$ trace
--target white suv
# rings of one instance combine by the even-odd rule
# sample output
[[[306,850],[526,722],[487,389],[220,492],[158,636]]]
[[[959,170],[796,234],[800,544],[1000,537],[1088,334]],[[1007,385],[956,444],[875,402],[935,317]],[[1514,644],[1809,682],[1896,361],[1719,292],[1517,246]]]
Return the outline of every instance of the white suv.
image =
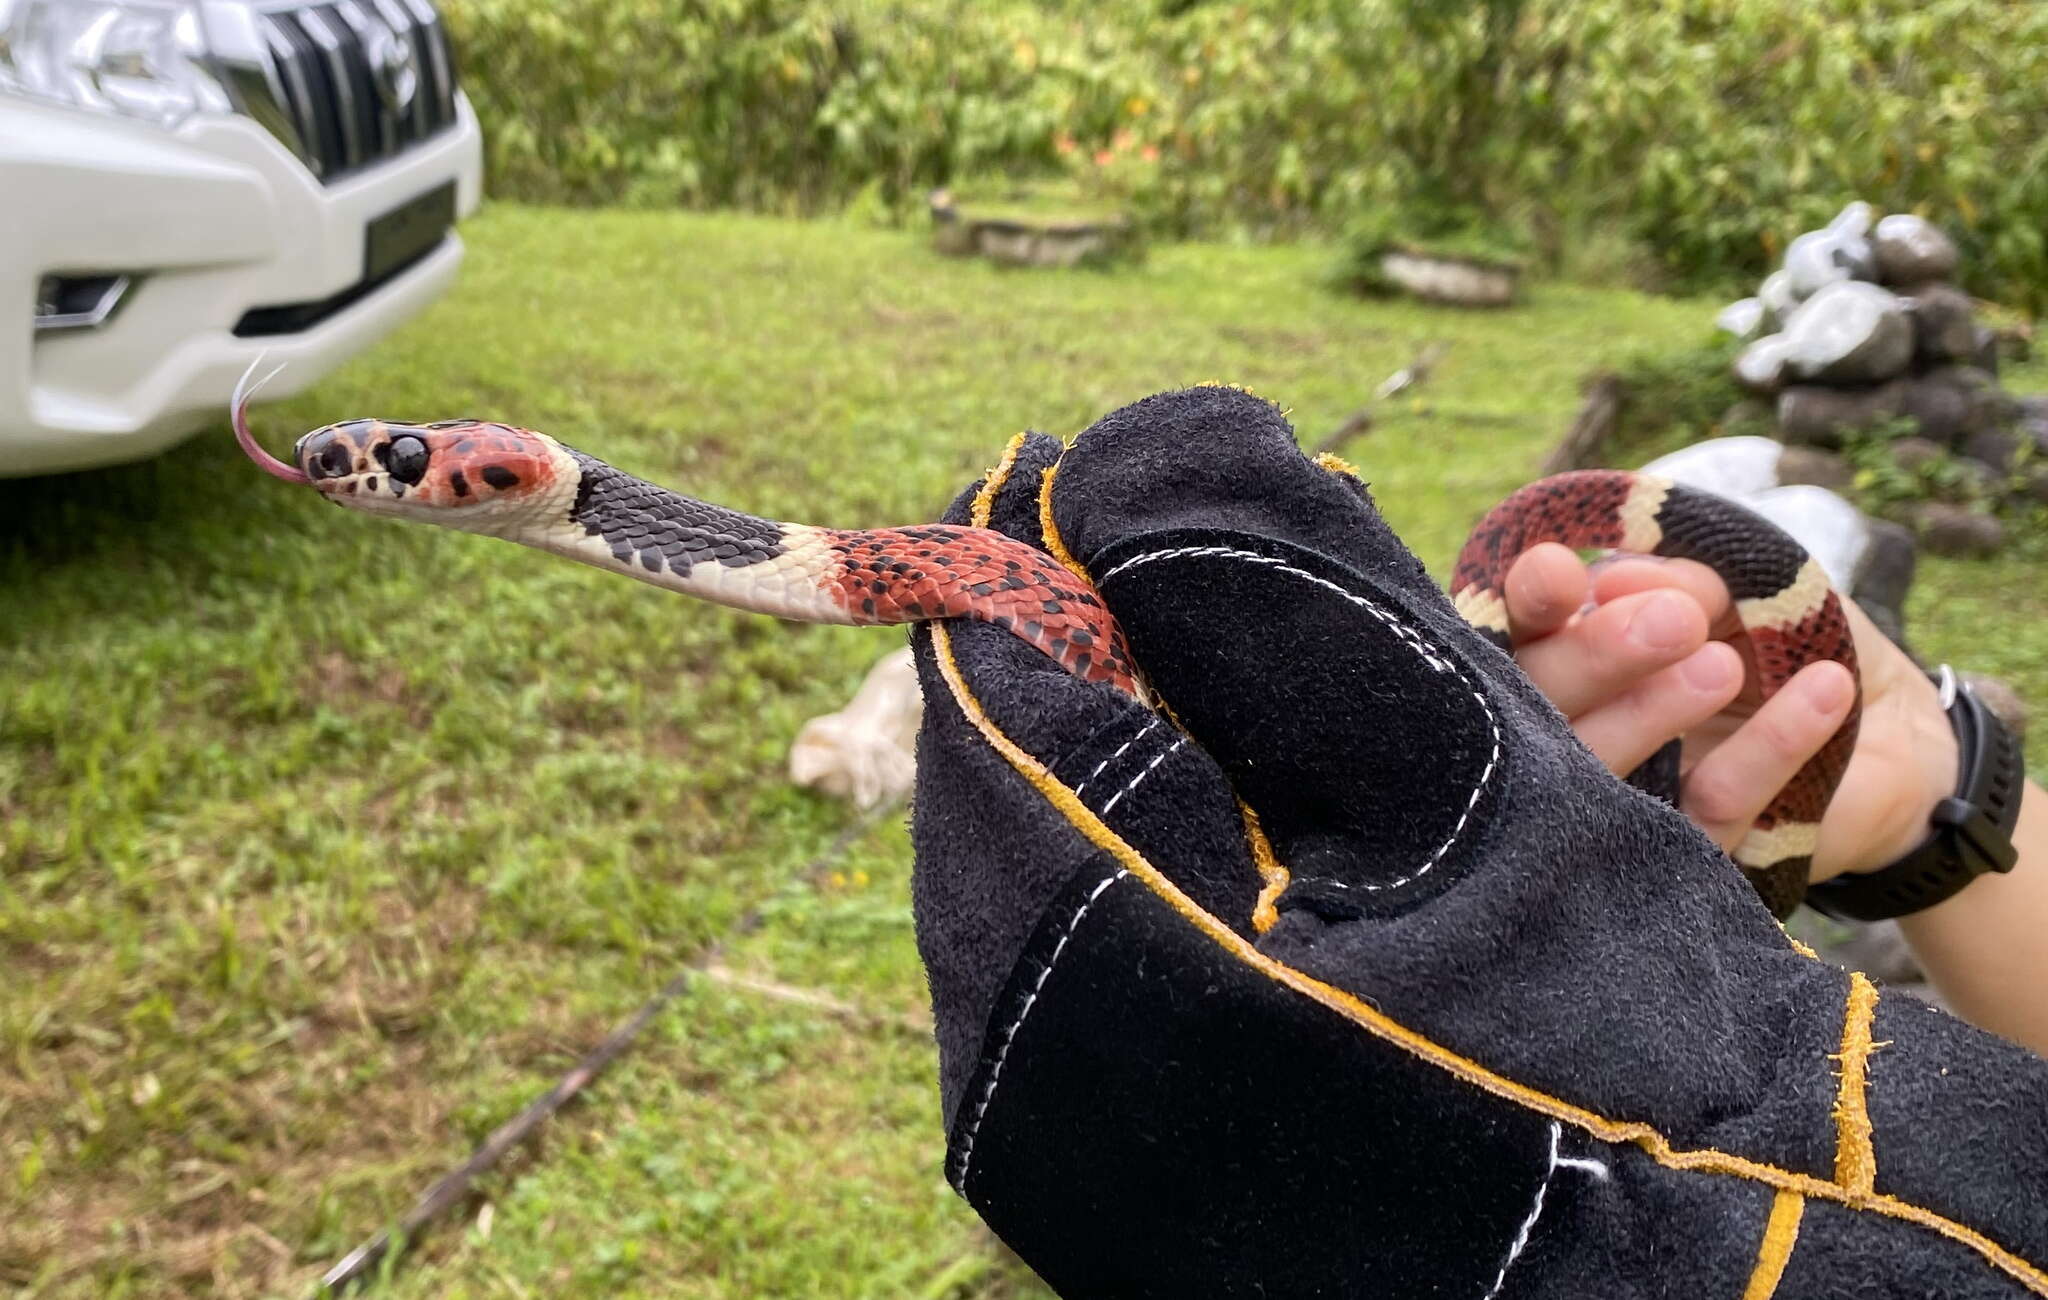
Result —
[[[456,85],[449,43],[428,0],[0,0],[0,478],[142,459],[221,419],[236,380],[259,352],[289,364],[263,396],[276,400],[309,385],[433,300],[452,282],[464,251],[452,225],[479,202],[481,143],[474,115]]]

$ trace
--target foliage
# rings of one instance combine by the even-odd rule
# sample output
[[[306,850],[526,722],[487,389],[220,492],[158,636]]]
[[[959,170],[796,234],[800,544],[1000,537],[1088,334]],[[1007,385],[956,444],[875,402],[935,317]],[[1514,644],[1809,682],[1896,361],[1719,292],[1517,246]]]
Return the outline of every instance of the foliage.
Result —
[[[1527,235],[1553,264],[1593,239],[1607,260],[1684,287],[1754,282],[1795,233],[1823,222],[1852,196],[1930,216],[1958,236],[1972,289],[2034,305],[2048,289],[2048,138],[2033,127],[2048,114],[2048,6],[1955,0],[1840,0],[1809,6],[1766,0],[1455,0],[1281,0],[977,4],[947,0],[447,0],[468,88],[484,121],[498,193],[554,201],[828,211],[873,185],[901,213],[928,188],[973,175],[1084,171],[1110,150],[1107,173],[1089,177],[1157,228],[1174,233],[1339,233],[1351,219],[1386,208],[1412,217],[1462,207]]]
[[[1854,469],[1853,493],[1859,504],[1872,513],[1898,517],[1906,506],[1923,501],[1942,501],[2005,517],[2032,533],[2042,524],[2038,508],[2023,495],[2029,472],[2038,461],[2031,443],[2022,442],[2007,473],[1986,472],[1991,468],[1968,460],[1944,448],[1901,459],[1896,447],[1900,440],[1919,434],[1916,422],[1900,416],[1866,429],[1845,431],[1842,453]]]
[[[1717,330],[1708,337],[1670,348],[1647,344],[1632,347],[1616,368],[1624,400],[1607,454],[1612,464],[1637,464],[1691,442],[1713,436],[1772,433],[1769,406],[1745,401],[1746,394],[1732,377],[1731,364],[1741,345]]]

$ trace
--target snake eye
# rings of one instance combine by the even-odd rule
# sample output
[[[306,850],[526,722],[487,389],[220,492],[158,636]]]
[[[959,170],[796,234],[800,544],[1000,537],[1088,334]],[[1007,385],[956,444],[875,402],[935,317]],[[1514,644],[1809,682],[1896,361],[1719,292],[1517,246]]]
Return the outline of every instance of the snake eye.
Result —
[[[313,467],[320,477],[336,478],[346,474],[352,469],[352,456],[350,447],[340,438],[333,438],[320,448]]]
[[[385,459],[391,478],[408,485],[417,485],[425,475],[430,457],[430,450],[422,439],[407,434],[391,439]]]

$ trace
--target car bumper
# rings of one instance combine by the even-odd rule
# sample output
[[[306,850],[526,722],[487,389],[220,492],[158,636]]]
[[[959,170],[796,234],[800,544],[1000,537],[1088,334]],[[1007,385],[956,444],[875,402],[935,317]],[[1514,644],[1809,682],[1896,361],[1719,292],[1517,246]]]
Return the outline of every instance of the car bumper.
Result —
[[[442,184],[454,183],[458,217],[475,210],[481,190],[481,145],[475,117],[464,101],[456,125],[381,166],[325,187],[257,124],[237,117],[197,120],[176,133],[0,98],[0,263],[0,476],[53,472],[147,457],[221,418],[236,380],[259,355],[287,366],[262,396],[275,401],[307,387],[433,301],[453,280],[464,250],[453,231],[409,265],[369,285],[365,281],[365,229],[373,219]],[[37,285],[47,273],[128,274],[132,284],[112,316],[96,327],[37,332],[32,323]],[[280,306],[303,310],[254,318],[249,313]]]

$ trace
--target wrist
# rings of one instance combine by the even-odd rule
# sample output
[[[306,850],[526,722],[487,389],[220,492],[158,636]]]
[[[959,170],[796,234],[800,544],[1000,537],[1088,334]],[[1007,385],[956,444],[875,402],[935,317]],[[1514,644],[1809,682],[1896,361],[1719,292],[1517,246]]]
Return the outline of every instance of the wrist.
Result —
[[[1844,919],[1875,920],[1900,917],[1928,909],[1952,898],[1984,874],[2011,872],[2017,858],[2016,830],[2025,782],[2023,758],[2018,741],[2000,720],[1944,666],[1939,699],[1953,726],[1956,778],[1954,792],[1935,803],[1925,840],[1881,869],[1814,886],[1808,900],[1820,910]],[[1906,752],[1924,759],[1917,747]]]
[[[1887,707],[1894,714],[1902,769],[1907,775],[1896,797],[1887,802],[1882,819],[1854,862],[1845,867],[1844,874],[1868,874],[1880,871],[1922,846],[1933,833],[1933,818],[1938,805],[1958,792],[1961,775],[1960,746],[1937,684],[1916,671],[1888,694]]]

